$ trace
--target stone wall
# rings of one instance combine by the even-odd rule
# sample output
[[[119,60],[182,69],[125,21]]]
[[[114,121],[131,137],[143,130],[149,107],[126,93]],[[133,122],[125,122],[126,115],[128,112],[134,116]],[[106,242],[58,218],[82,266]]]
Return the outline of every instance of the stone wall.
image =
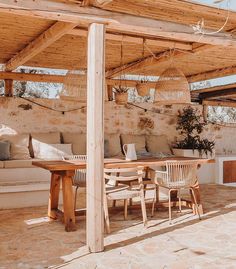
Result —
[[[41,104],[42,106],[37,105],[21,98],[14,98],[0,97],[0,133],[20,133],[66,131],[69,132],[86,132],[86,108],[75,110],[84,106],[84,104],[58,100],[59,99],[30,99],[33,101]],[[183,108],[185,105],[159,106],[152,104],[144,103],[139,105],[148,110],[146,111],[134,106],[123,106],[117,105],[113,102],[105,102],[105,132],[112,133],[155,134],[165,134],[170,142],[174,142],[179,135],[176,130],[176,117],[178,110]],[[234,141],[236,137],[236,129],[231,127],[226,127],[215,125],[209,125],[203,135],[216,141],[216,152],[219,154],[227,154],[236,153],[236,144]],[[43,105],[58,110],[74,110],[74,111],[62,113],[44,108]],[[199,109],[203,107],[194,105]]]

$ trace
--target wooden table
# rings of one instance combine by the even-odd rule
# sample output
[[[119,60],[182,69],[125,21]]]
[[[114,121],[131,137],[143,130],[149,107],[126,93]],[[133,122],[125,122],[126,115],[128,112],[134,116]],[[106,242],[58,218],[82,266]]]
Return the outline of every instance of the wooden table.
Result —
[[[74,198],[72,182],[73,177],[76,169],[86,169],[86,163],[81,161],[75,160],[61,160],[59,161],[33,161],[32,164],[50,171],[51,173],[51,179],[49,200],[48,209],[48,216],[51,218],[56,219],[59,217],[64,220],[65,228],[66,231],[72,231],[76,230],[75,225]],[[142,166],[146,169],[151,166],[161,166],[165,165],[165,160],[198,160],[199,165],[207,163],[211,163],[215,160],[205,159],[201,159],[181,157],[169,157],[167,158],[150,158],[140,159],[136,161],[127,161],[123,159],[104,159],[104,167],[109,168],[116,168],[133,167]],[[63,204],[63,212],[58,209],[59,196],[60,186],[60,182],[62,182]],[[197,199],[199,204],[201,204],[200,199],[199,184],[198,186],[198,182],[195,187],[195,191]]]

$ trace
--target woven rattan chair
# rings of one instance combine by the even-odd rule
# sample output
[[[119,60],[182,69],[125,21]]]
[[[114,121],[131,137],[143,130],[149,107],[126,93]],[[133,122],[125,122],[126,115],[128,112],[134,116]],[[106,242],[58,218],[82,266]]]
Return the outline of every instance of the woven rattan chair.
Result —
[[[73,184],[76,188],[75,192],[74,205],[74,209],[76,209],[76,205],[77,193],[79,187],[86,187],[86,169],[77,169],[73,178]],[[71,155],[63,157],[64,160],[72,160],[87,161],[87,155]]]
[[[201,219],[198,206],[193,188],[196,182],[197,176],[197,169],[198,163],[195,161],[166,161],[166,170],[164,171],[155,171],[155,183],[159,186],[165,188],[169,190],[168,194],[169,206],[169,220],[171,224],[171,192],[174,191],[178,191],[179,201],[179,208],[181,212],[181,200],[180,191],[184,189],[188,189],[191,191],[194,201],[199,218],[200,219]]]
[[[106,184],[104,190],[105,191],[104,198],[104,206],[105,224],[107,232],[110,233],[110,226],[108,208],[108,201],[110,200],[114,201],[115,200],[124,200],[124,219],[128,218],[127,217],[128,200],[136,197],[140,197],[142,213],[143,217],[143,222],[146,227],[147,223],[147,219],[145,202],[144,195],[144,189],[142,180],[143,172],[143,167],[139,167],[137,168],[130,168],[104,169],[104,176]],[[134,175],[129,176],[130,173],[134,173]],[[133,182],[135,183],[135,185],[129,184]],[[127,173],[128,175],[124,175]],[[119,184],[116,183],[119,182]]]

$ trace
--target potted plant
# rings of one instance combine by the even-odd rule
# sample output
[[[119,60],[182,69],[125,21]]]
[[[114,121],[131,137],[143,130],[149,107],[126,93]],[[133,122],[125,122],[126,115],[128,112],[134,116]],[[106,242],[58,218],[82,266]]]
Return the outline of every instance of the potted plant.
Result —
[[[149,80],[148,82],[148,79],[144,78],[142,78],[138,84],[137,82],[136,88],[139,95],[143,97],[149,94],[150,92],[150,86],[148,84]]]
[[[214,158],[214,150],[215,142],[207,139],[200,136],[203,131],[206,124],[202,119],[198,112],[198,110],[193,108],[190,106],[183,109],[183,111],[179,111],[176,130],[178,130],[183,137],[182,140],[176,142],[173,149],[174,154],[178,156],[195,157]]]
[[[122,105],[126,104],[128,99],[128,87],[122,86],[120,85],[115,87],[114,86],[113,90],[115,94],[115,100],[117,104]]]

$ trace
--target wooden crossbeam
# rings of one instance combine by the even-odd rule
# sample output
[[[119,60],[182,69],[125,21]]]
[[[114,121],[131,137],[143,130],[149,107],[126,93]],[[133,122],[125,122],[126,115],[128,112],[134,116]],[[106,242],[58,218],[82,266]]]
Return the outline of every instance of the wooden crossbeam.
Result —
[[[129,34],[157,38],[158,37],[181,41],[188,42],[196,42],[221,46],[227,46],[236,48],[236,39],[229,33],[218,33],[210,35],[201,35],[195,34],[191,26],[177,23],[152,19],[143,17],[104,10],[93,7],[82,7],[76,4],[68,4],[61,2],[56,2],[52,0],[48,0],[45,6],[45,1],[41,0],[36,1],[30,0],[19,1],[11,0],[0,0],[0,12],[29,16],[46,19],[70,22],[80,24],[87,24],[88,25],[92,22],[107,24],[106,29],[109,31],[119,32]],[[212,30],[206,31],[206,33],[212,32]]]
[[[207,80],[216,78],[228,76],[236,74],[236,66],[230,66],[225,68],[213,70],[206,72],[193,75],[187,77],[188,82],[190,83]]]
[[[199,94],[199,99],[203,100],[206,99],[222,97],[226,97],[236,95],[236,88],[232,88],[230,89],[226,89],[215,91],[208,92],[204,92]]]
[[[60,75],[40,74],[20,73],[18,72],[10,72],[0,71],[0,80],[5,80],[26,81],[38,82],[53,83],[64,83],[65,76],[64,75]],[[129,87],[135,87],[139,81],[137,80],[121,80],[123,81],[112,79],[106,79],[106,84],[110,86],[116,86],[123,85]],[[154,87],[155,89],[156,82],[151,82],[151,81],[147,83],[150,87]],[[85,77],[81,74],[81,78]]]
[[[211,100],[204,100],[202,104],[204,105],[211,106],[216,106],[231,107],[235,107],[236,109],[236,102],[229,101],[225,101]]]
[[[175,41],[171,40],[157,39],[145,39],[145,44],[148,46],[154,46],[166,48],[174,48],[188,51],[192,50],[192,44],[190,43]],[[142,45],[143,43],[143,38],[141,37],[136,37],[122,34],[106,33],[106,40],[110,40],[122,42],[132,43]],[[72,30],[67,34],[78,36],[87,37],[87,30],[83,29],[76,29],[76,28]]]
[[[30,43],[23,49],[6,63],[5,68],[6,71],[10,71],[14,70],[21,65],[25,64],[26,62],[32,58],[59,39],[68,32],[78,25],[74,23],[60,22],[56,22],[56,23],[52,25],[49,29],[44,32],[38,37]]]
[[[114,77],[121,73],[121,72],[126,73],[133,72],[137,70],[140,70],[148,66],[158,64],[167,61],[169,61],[170,55],[171,54],[166,51],[164,52],[155,54],[155,57],[151,55],[142,59],[137,60],[110,70],[109,69],[106,73],[106,77],[109,78]],[[197,47],[192,50],[192,53],[195,54],[199,53],[205,50],[211,49],[213,47],[210,45],[204,45]],[[175,59],[184,55],[185,55],[185,52],[179,51],[174,51],[172,55],[173,58]]]
[[[200,89],[196,90],[192,90],[191,93],[194,94],[198,94],[206,92],[220,91],[226,89],[231,89],[236,88],[236,83],[232,83],[232,84],[221,85],[207,88]]]

